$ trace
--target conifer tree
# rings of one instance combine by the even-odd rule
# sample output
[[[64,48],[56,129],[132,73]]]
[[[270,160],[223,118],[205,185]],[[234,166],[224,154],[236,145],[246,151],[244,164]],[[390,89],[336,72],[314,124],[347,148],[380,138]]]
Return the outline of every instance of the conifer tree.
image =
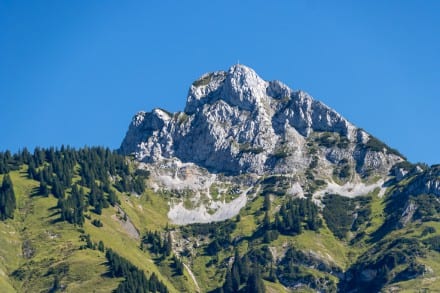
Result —
[[[28,178],[31,179],[36,179],[37,177],[37,171],[35,167],[35,165],[32,159],[29,163],[28,168]]]
[[[264,283],[263,283],[260,272],[258,268],[256,268],[250,275],[248,279],[246,288],[246,292],[251,293],[262,293],[266,292],[265,289]]]
[[[228,269],[225,280],[223,287],[223,291],[226,293],[230,293],[234,292],[232,277],[230,269],[229,271]]]
[[[98,250],[102,252],[104,252],[105,249],[104,244],[101,240],[98,242]]]
[[[265,214],[263,222],[263,225],[264,229],[270,229],[270,218],[267,210],[265,213]]]
[[[108,201],[110,205],[115,206],[115,205],[117,202],[117,198],[116,194],[113,190],[109,190],[108,193]]]
[[[263,205],[263,210],[268,211],[269,211],[271,207],[271,203],[270,196],[267,192],[267,194],[265,194]]]
[[[184,273],[184,266],[182,261],[175,255],[173,257],[174,264],[176,271],[177,275],[183,275]]]
[[[172,238],[171,233],[168,233],[167,237],[164,242],[164,255],[166,256],[170,256],[172,251]]]
[[[16,208],[16,200],[12,182],[10,177],[7,173],[3,178],[2,187],[1,185],[0,192],[0,220],[5,220],[8,218],[13,218],[14,212]]]
[[[246,253],[241,260],[240,264],[240,275],[241,281],[242,283],[246,283],[249,275],[250,267],[250,262],[248,257]]]
[[[39,190],[39,194],[46,197],[49,195],[49,189],[45,181],[43,180],[40,181]]]

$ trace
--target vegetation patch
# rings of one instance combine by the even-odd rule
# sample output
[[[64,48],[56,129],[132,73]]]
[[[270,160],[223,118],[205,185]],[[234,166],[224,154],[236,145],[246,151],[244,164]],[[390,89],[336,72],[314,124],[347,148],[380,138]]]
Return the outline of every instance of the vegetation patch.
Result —
[[[426,239],[422,242],[427,245],[432,249],[438,252],[440,252],[440,237],[438,234],[437,236],[431,237],[427,239]]]
[[[213,75],[208,74],[201,77],[201,78],[195,81],[194,81],[192,85],[196,87],[204,86],[208,85],[211,80],[212,76]]]
[[[285,255],[278,265],[277,268],[277,275],[283,285],[293,288],[302,284],[307,284],[307,287],[320,291],[331,292],[336,292],[337,287],[334,278],[321,272],[322,271],[332,272],[332,268],[326,265],[322,262],[317,262],[302,252],[297,250],[294,248],[289,248]],[[321,268],[319,273],[309,267]],[[339,268],[335,267],[335,273],[340,272]]]
[[[390,147],[378,139],[370,135],[369,140],[365,144],[364,146],[367,150],[377,152],[382,152],[386,149],[387,153],[402,157],[406,160],[406,157],[401,154],[398,150]]]
[[[268,213],[269,208],[265,208],[266,210],[265,216],[260,230],[255,233],[262,234],[269,239],[264,241],[269,242],[277,238],[277,234],[275,233],[268,234],[267,231],[275,230],[284,235],[296,235],[302,233],[303,229],[317,231],[322,225],[317,206],[308,198],[306,199],[300,199],[296,198],[294,199],[290,199],[281,205],[280,209],[274,216],[274,221],[271,223]]]
[[[360,256],[356,263],[347,271],[352,277],[347,279],[340,283],[339,289],[344,292],[350,291],[355,288],[360,292],[379,292],[386,285],[395,282],[406,280],[410,274],[415,273],[415,275],[421,274],[425,270],[417,263],[417,257],[424,256],[424,251],[417,239],[400,237],[396,239],[391,238],[382,241],[375,245],[375,248],[366,252]],[[405,268],[401,269],[402,265]]]
[[[154,273],[148,279],[142,271],[126,259],[120,256],[109,248],[106,253],[106,257],[108,261],[109,271],[109,275],[114,278],[118,278],[122,277],[125,279],[119,285],[114,292],[118,293],[129,292],[155,292],[166,293],[169,291],[166,287],[158,278]]]
[[[264,178],[264,179],[260,181],[260,184],[262,188],[261,195],[265,196],[267,194],[273,194],[279,196],[283,196],[286,192],[286,190],[290,187],[291,181],[292,179],[286,176],[269,176]]]
[[[335,146],[338,142],[338,137],[332,133],[327,132],[323,132],[322,134],[315,138],[315,142],[320,146],[322,147],[331,148]]]
[[[243,144],[239,144],[239,150],[241,153],[245,153],[258,154],[263,152],[264,150],[264,148],[262,147],[254,147],[249,144],[251,143],[245,143]]]
[[[353,198],[349,198],[334,194],[329,194],[324,197],[323,202],[325,206],[323,210],[323,216],[329,229],[334,233],[334,235],[340,239],[346,239],[348,231],[356,232],[362,225],[370,220],[371,212],[371,203],[372,199],[371,196],[366,196]]]
[[[347,181],[352,176],[352,172],[351,168],[347,159],[343,159],[339,161],[337,166],[334,168],[333,172],[333,176],[334,176],[338,179],[343,181],[341,182]]]
[[[189,116],[184,112],[182,112],[178,114],[178,122],[179,124],[183,124],[187,122],[189,118]]]
[[[410,200],[414,201],[417,208],[413,216],[414,220],[429,221],[440,221],[440,215],[439,217],[440,209],[440,203],[437,196],[430,194],[421,194],[421,195],[410,197]]]

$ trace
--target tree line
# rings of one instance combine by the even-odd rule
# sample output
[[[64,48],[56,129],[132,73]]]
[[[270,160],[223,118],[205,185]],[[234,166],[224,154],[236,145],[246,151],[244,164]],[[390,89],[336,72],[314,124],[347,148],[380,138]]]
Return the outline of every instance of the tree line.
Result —
[[[12,155],[9,151],[0,152],[0,174],[6,174],[11,171],[18,170],[22,165],[27,165],[27,174],[29,179],[39,181],[38,195],[47,196],[51,194],[58,199],[58,206],[61,220],[74,224],[80,225],[84,224],[84,213],[89,207],[97,214],[101,214],[102,209],[115,205],[118,201],[115,191],[130,193],[134,192],[140,194],[145,190],[144,180],[149,176],[148,172],[144,170],[138,170],[131,175],[126,158],[107,148],[99,147],[85,147],[77,150],[73,148],[63,146],[59,149],[51,147],[46,149],[37,147],[31,154],[26,148]],[[1,212],[0,219],[11,217],[15,208],[15,200],[11,197],[12,193],[7,191],[1,193],[0,201],[3,197],[4,204],[0,203]],[[80,178],[74,180],[75,175]],[[84,188],[89,189],[87,193]]]
[[[119,285],[114,292],[116,293],[133,292],[145,293],[152,292],[156,292],[165,293],[169,292],[167,288],[158,278],[154,272],[148,279],[145,275],[143,271],[138,268],[126,259],[120,256],[115,252],[110,249],[106,250],[106,258],[107,258],[110,271],[109,272],[110,276],[114,278],[122,277],[125,278]]]

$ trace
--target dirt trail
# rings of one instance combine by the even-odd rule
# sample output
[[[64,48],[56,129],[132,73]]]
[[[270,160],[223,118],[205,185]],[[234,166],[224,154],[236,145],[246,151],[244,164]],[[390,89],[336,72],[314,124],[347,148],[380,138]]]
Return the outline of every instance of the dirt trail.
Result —
[[[187,267],[187,265],[183,263],[183,264],[191,277],[193,280],[196,287],[196,291],[199,292],[201,292],[200,288],[196,279],[193,273],[189,267],[188,265]]]

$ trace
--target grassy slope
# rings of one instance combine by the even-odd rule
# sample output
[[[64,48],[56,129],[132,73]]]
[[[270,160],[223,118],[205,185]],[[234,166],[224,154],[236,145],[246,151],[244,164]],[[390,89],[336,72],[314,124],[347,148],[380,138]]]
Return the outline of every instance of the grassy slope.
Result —
[[[80,241],[80,236],[83,232],[90,234],[93,242],[103,241],[106,247],[111,248],[147,273],[156,273],[172,292],[195,292],[195,286],[187,271],[183,276],[175,277],[170,259],[158,263],[150,254],[139,249],[139,240],[131,238],[124,229],[117,217],[116,209],[104,209],[101,216],[89,212],[93,219],[100,219],[104,226],[100,228],[93,226],[88,219],[83,228],[76,227],[70,224],[56,221],[59,216],[55,208],[57,201],[51,196],[47,198],[32,195],[39,182],[26,179],[26,168],[22,170],[11,172],[18,206],[14,219],[0,222],[0,292],[29,291],[48,291],[54,282],[54,275],[49,271],[63,265],[68,266],[68,272],[61,276],[61,284],[66,286],[66,292],[108,292],[117,287],[119,279],[106,278],[107,267],[104,253],[96,250],[78,250],[85,243]],[[367,242],[369,234],[373,233],[383,222],[384,199],[377,197],[376,191],[371,205],[373,220],[366,228],[367,236],[361,245],[351,246],[345,241],[338,240],[325,225],[319,232],[307,231],[295,237],[281,236],[269,245],[282,252],[288,243],[300,249],[318,252],[323,258],[331,260],[343,269],[347,269],[361,253],[371,247]],[[122,207],[141,234],[147,230],[163,230],[168,224],[167,212],[168,206],[166,198],[148,189],[143,196],[139,197],[118,194]],[[218,269],[216,265],[206,266],[212,258],[201,253],[190,262],[184,260],[192,269],[203,292],[217,287],[223,282],[225,269]],[[440,280],[437,276],[440,266],[440,253],[430,251],[427,257],[418,259],[419,262],[425,264],[433,270],[421,278],[394,284],[404,291],[410,292],[412,288],[428,288],[432,290],[440,290]],[[231,237],[241,236],[250,237],[262,220],[264,214],[260,212],[263,202],[263,197],[259,196],[240,212],[241,219]],[[430,222],[420,226],[408,227],[407,235],[418,237],[425,226],[430,225],[440,232],[440,223]],[[269,292],[282,292],[288,290],[279,284],[265,282]],[[22,258],[22,245],[25,241],[33,256],[28,259]],[[219,263],[232,255],[232,251],[220,252]],[[247,248],[247,241],[240,244],[240,254]],[[272,212],[280,199],[274,198]],[[17,277],[10,277],[15,270]]]
[[[19,257],[21,254],[21,241],[17,232],[16,228],[13,224],[13,222],[8,220],[9,221],[0,221],[0,292],[14,292],[15,290],[12,285],[12,281],[9,277],[9,274],[18,266],[19,262]],[[0,174],[0,182],[3,180],[3,176]]]
[[[276,283],[265,281],[264,282],[266,288],[266,292],[269,293],[285,293],[290,292],[288,289],[279,283]],[[315,292],[312,290],[308,290],[310,291],[304,290],[303,292]],[[296,292],[302,292],[300,290],[299,290],[294,291]]]
[[[97,251],[79,250],[79,246],[83,244],[79,237],[82,231],[78,228],[66,223],[56,221],[59,216],[54,208],[58,201],[52,197],[46,198],[32,195],[38,184],[37,182],[26,178],[25,169],[20,172],[11,172],[11,177],[13,182],[18,205],[18,209],[13,220],[8,220],[7,223],[15,228],[16,236],[15,246],[6,246],[10,249],[16,249],[14,254],[7,253],[6,255],[15,255],[14,259],[7,262],[9,275],[16,269],[17,278],[10,278],[11,283],[17,291],[47,291],[52,287],[55,274],[50,274],[50,270],[63,266],[69,268],[65,276],[61,275],[61,284],[68,285],[66,290],[71,292],[80,290],[85,292],[95,289],[98,283],[103,293],[116,288],[118,281],[101,277],[107,270],[104,254]],[[27,258],[23,257],[22,247],[26,248],[32,256]]]
[[[116,288],[120,280],[106,277],[107,268],[105,256],[103,252],[88,249],[80,250],[80,246],[85,244],[80,240],[80,236],[83,232],[90,234],[93,242],[103,241],[106,247],[111,248],[150,275],[154,271],[172,292],[179,292],[183,290],[194,291],[194,284],[187,274],[179,279],[173,279],[173,284],[169,280],[173,272],[168,269],[156,265],[149,254],[141,251],[139,247],[139,240],[130,238],[116,217],[116,211],[112,208],[104,209],[101,216],[91,213],[92,219],[99,218],[104,225],[101,229],[93,226],[88,219],[82,228],[66,223],[57,221],[59,215],[55,208],[57,201],[53,196],[48,197],[32,196],[39,183],[26,178],[26,168],[11,173],[11,178],[13,182],[18,206],[14,219],[0,222],[0,285],[0,292],[29,291],[36,292],[49,290],[53,284],[55,274],[49,273],[60,267],[67,267],[67,273],[61,275],[61,285],[66,286],[66,292],[108,292]],[[127,213],[139,230],[163,228],[166,224],[167,206],[165,201],[156,195],[150,194],[149,201],[135,198],[120,196],[122,200],[121,206]],[[27,259],[23,257],[22,250],[23,242],[32,256]],[[15,277],[10,277],[15,272]]]
[[[424,257],[417,257],[417,262],[425,265],[429,269],[422,276],[411,280],[394,283],[387,287],[392,287],[399,288],[400,292],[414,292],[414,288],[420,288],[420,292],[440,292],[440,277],[438,272],[440,272],[440,253],[429,249]],[[438,232],[423,236],[422,231],[427,227],[434,227],[436,231],[440,231],[440,223],[438,222],[428,221],[430,222],[418,223],[412,223],[403,231],[399,232],[407,237],[415,237],[420,240],[423,240],[439,234]]]
[[[146,190],[144,194],[140,197],[123,195],[119,195],[121,202],[121,206],[130,218],[139,231],[142,236],[147,230],[152,231],[164,231],[164,230],[168,224],[168,219],[167,215],[169,207],[166,198],[163,194],[159,194],[155,193],[151,190]],[[186,270],[185,271],[183,276],[176,276],[172,267],[172,262],[168,259],[160,263],[147,253],[150,262],[153,261],[157,264],[156,274],[161,274],[171,280],[173,286],[179,291],[196,292],[194,283]],[[137,241],[137,245],[139,246],[139,241]]]
[[[15,290],[12,286],[12,282],[8,276],[18,265],[19,261],[19,257],[18,257],[21,253],[21,248],[20,250],[21,243],[15,230],[15,226],[14,228],[9,221],[7,222],[0,222],[0,292],[14,292]]]
[[[372,248],[374,244],[370,243],[371,235],[374,232],[384,223],[385,198],[377,197],[378,191],[372,192],[371,211],[372,220],[364,226],[366,234],[361,240],[354,245],[350,245],[348,241],[342,241],[336,238],[326,226],[325,223],[318,233],[313,231],[305,231],[301,234],[293,237],[281,236],[275,241],[271,242],[270,246],[277,248],[277,251],[282,253],[283,247],[287,247],[290,244],[301,250],[316,252],[324,258],[330,260],[345,270],[356,261],[357,257]],[[426,265],[433,270],[428,272],[424,276],[411,280],[392,284],[387,287],[398,288],[404,292],[413,292],[414,288],[426,288],[429,290],[440,291],[440,279],[437,274],[440,270],[440,253],[429,251],[428,255],[422,258],[418,258],[418,262]],[[237,228],[233,233],[233,237],[240,235],[245,236],[251,236],[253,231],[257,228],[258,223],[262,221],[262,214],[255,215],[262,205],[262,197],[257,197],[254,201],[249,204],[247,208],[241,211],[241,220],[237,224]],[[421,233],[426,226],[434,227],[438,231],[440,231],[440,223],[436,222],[428,222],[421,225],[417,223],[389,235],[391,240],[402,235],[415,237],[421,240],[428,237],[432,237],[434,235],[428,235],[421,238]],[[265,281],[268,292],[281,292],[285,290],[281,285]],[[214,281],[213,274],[208,267],[198,275],[201,279]],[[198,257],[201,272],[202,265],[209,260],[202,257]],[[242,243],[243,249],[238,249],[241,251],[245,249],[247,243]],[[276,197],[274,203],[276,203]]]

